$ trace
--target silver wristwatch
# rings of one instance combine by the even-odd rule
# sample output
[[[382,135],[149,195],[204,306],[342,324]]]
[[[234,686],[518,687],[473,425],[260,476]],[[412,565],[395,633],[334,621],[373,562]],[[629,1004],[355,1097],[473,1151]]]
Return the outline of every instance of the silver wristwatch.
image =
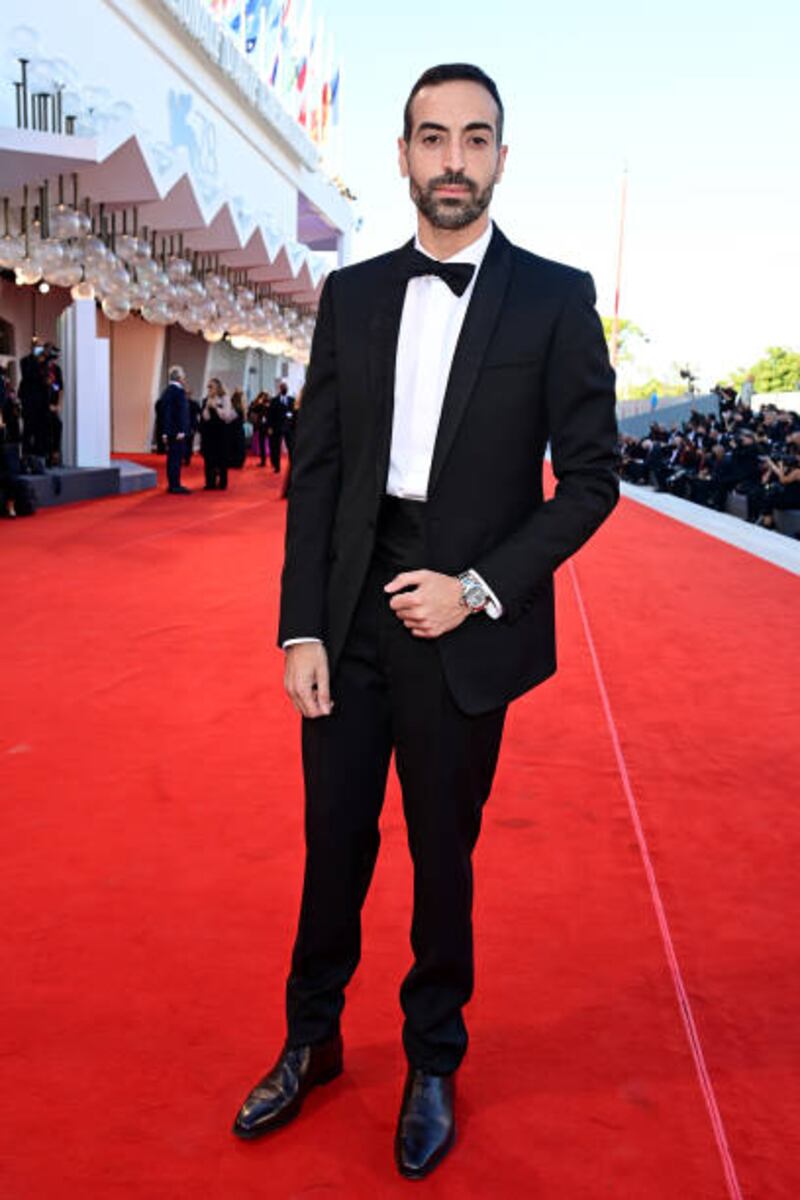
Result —
[[[461,603],[467,608],[470,613],[478,613],[483,611],[489,602],[490,597],[483,583],[469,570],[457,576],[462,589]]]

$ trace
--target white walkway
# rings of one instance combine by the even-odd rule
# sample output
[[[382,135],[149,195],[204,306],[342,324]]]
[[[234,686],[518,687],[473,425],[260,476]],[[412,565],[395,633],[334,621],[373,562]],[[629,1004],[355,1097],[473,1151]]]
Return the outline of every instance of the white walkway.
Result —
[[[623,482],[621,486],[621,494],[626,497],[704,532],[795,574],[800,576],[800,540],[753,525],[740,518],[695,504],[666,493],[658,493],[647,487],[633,485]]]

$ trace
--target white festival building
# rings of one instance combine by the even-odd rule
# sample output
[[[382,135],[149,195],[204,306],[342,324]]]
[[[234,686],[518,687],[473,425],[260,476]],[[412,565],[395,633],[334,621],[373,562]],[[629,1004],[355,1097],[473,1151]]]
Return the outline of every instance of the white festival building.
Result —
[[[212,0],[44,0],[5,0],[0,8],[0,203],[0,358],[17,384],[19,359],[29,352],[33,337],[61,345],[64,376],[64,461],[78,467],[108,467],[112,453],[146,452],[151,446],[154,404],[172,362],[185,366],[192,392],[200,398],[207,379],[214,374],[249,398],[284,377],[295,388],[302,379],[315,312],[326,271],[346,261],[355,217],[349,193],[331,174],[319,146],[231,28],[230,12]]]

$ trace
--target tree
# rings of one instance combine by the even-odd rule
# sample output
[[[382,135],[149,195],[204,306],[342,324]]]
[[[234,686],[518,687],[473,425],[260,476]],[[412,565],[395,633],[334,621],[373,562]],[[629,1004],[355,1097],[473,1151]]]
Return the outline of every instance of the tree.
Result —
[[[624,363],[632,361],[637,339],[644,339],[644,333],[634,322],[620,317],[618,321],[617,342],[618,351],[617,356],[618,363]],[[610,348],[613,326],[613,317],[602,316],[601,319],[606,340]]]
[[[757,393],[800,391],[800,352],[783,347],[768,347],[764,356],[749,368],[744,368],[731,372],[726,382],[739,389],[747,375],[752,374],[754,378],[754,388]]]
[[[651,378],[645,382],[627,387],[623,398],[628,400],[639,399],[649,399],[655,392],[659,397],[672,396],[680,397],[686,394],[686,389],[682,382],[668,381]]]
[[[769,347],[764,355],[751,369],[754,379],[756,392],[787,392],[796,390],[800,385],[800,353],[783,347]]]

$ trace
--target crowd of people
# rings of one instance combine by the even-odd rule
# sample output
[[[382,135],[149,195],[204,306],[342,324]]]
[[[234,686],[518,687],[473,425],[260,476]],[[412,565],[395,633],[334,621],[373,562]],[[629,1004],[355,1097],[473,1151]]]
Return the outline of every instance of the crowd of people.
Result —
[[[249,452],[258,459],[258,465],[280,473],[284,448],[291,462],[296,417],[300,397],[291,396],[286,382],[281,379],[273,395],[262,390],[248,405],[241,389],[228,394],[219,378],[210,378],[202,402],[191,396],[184,369],[178,365],[169,370],[167,386],[155,405],[154,447],[167,455],[168,491],[176,495],[188,492],[181,482],[181,468],[190,463],[198,443],[205,467],[205,490],[226,490],[230,471],[243,468]],[[0,516],[13,517],[32,513],[36,503],[26,477],[61,464],[63,378],[59,363],[59,347],[35,341],[29,353],[19,361],[20,385],[15,390],[8,370],[0,366]]]
[[[800,415],[768,403],[757,412],[751,408],[751,388],[744,384],[738,396],[731,388],[717,387],[717,413],[691,412],[687,420],[668,429],[654,421],[645,437],[621,435],[620,474],[627,482],[649,486],[724,512],[732,492],[744,498],[749,522],[775,529],[775,511],[800,509]],[[167,456],[168,492],[185,495],[180,469],[190,463],[198,443],[204,464],[206,490],[226,490],[230,471],[243,468],[248,452],[258,459],[258,465],[280,473],[283,449],[291,460],[300,397],[292,396],[283,380],[272,395],[263,390],[247,405],[241,389],[229,395],[219,378],[210,378],[202,402],[191,396],[182,366],[170,368],[168,385],[156,403],[154,445]],[[59,365],[58,346],[37,343],[20,362],[20,386],[16,392],[6,371],[0,367],[0,515],[13,516],[30,510],[23,475],[31,462],[40,469],[61,463],[63,377]]]
[[[646,437],[621,436],[621,478],[635,484],[652,484],[656,489],[725,512],[732,492],[744,498],[749,521],[767,528],[776,528],[775,513],[781,510],[800,510],[800,415],[768,403],[756,412],[750,407],[750,395],[744,390],[737,396],[733,389],[719,386],[715,391],[718,402],[717,413],[692,412],[686,421],[669,429],[654,421]]]
[[[0,367],[0,514],[11,517],[34,511],[32,497],[24,478],[25,474],[44,472],[46,468],[61,464],[62,426],[61,409],[64,384],[59,360],[61,351],[53,343],[33,341],[31,351],[20,360],[20,382],[18,390],[14,388],[8,370]]]
[[[189,490],[181,482],[181,468],[190,463],[198,439],[205,470],[205,490],[224,490],[228,488],[229,470],[243,468],[248,452],[259,458],[259,467],[266,467],[268,458],[273,471],[279,474],[284,446],[291,462],[299,397],[292,396],[285,381],[280,381],[274,396],[262,390],[246,408],[242,390],[236,390],[229,396],[221,380],[215,377],[208,381],[205,398],[200,402],[191,396],[183,367],[175,366],[169,370],[168,385],[156,403],[154,446],[167,455],[167,490],[174,494],[187,494]]]

